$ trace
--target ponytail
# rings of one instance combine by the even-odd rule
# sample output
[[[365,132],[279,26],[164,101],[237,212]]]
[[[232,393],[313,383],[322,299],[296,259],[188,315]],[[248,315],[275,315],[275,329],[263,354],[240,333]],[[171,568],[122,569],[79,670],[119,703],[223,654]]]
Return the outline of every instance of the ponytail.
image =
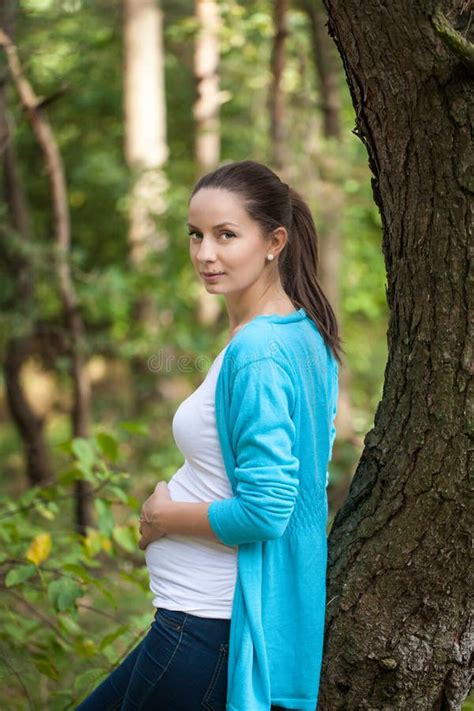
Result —
[[[284,290],[295,305],[304,308],[309,317],[315,322],[324,339],[332,350],[337,361],[341,364],[343,350],[340,339],[336,317],[332,308],[319,283],[317,274],[319,261],[318,254],[318,238],[314,221],[308,206],[300,194],[290,187],[289,196],[291,211],[289,238],[285,247],[280,254],[280,274]]]

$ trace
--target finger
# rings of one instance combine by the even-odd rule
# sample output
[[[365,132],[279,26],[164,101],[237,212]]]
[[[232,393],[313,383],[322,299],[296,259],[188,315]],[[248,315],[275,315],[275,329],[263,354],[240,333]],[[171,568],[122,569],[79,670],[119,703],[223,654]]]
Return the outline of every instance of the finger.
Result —
[[[160,481],[155,488],[154,493],[160,495],[166,496],[166,498],[171,498],[170,495],[168,486],[167,482],[163,481]]]

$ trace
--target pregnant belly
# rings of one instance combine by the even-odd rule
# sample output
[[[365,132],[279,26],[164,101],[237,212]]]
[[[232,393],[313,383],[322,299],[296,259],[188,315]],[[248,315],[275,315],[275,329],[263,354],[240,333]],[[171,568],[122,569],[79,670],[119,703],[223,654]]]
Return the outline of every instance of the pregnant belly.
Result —
[[[145,550],[145,559],[150,577],[150,587],[157,594],[172,590],[175,598],[180,589],[185,597],[190,591],[194,596],[203,595],[210,590],[224,597],[233,593],[237,571],[237,547],[231,547],[206,536],[167,534],[149,544]],[[168,482],[168,489],[171,499],[175,501],[196,502],[209,501],[229,495],[229,491],[214,492],[213,496],[209,497],[209,491],[203,491],[202,483],[186,462]]]
[[[209,595],[218,600],[232,599],[237,573],[237,549],[197,537],[172,535],[163,537],[149,544],[144,552],[150,579],[150,587],[154,594],[171,599],[178,605],[191,600],[205,600]]]

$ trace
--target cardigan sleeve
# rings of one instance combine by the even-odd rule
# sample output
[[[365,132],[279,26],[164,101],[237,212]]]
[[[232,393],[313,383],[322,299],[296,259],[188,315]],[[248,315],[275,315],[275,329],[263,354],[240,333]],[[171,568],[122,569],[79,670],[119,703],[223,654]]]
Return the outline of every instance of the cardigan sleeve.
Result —
[[[295,389],[291,378],[284,367],[271,357],[266,357],[241,367],[235,375],[229,411],[229,423],[235,460],[235,478],[234,497],[212,502],[208,510],[208,516],[211,527],[217,536],[224,544],[232,546],[277,538],[283,535],[294,508],[299,486],[298,474],[300,463],[294,452],[296,430],[291,416],[295,402]]]

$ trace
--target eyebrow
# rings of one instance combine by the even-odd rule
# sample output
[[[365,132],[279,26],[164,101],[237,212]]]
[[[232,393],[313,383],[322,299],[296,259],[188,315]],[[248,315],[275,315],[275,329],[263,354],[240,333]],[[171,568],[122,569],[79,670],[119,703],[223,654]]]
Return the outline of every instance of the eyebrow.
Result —
[[[234,225],[238,227],[239,225],[236,223],[231,222],[227,221],[216,225],[212,228],[215,229],[222,227],[226,225]],[[198,228],[190,223],[186,223],[188,227],[195,229],[199,229]]]

